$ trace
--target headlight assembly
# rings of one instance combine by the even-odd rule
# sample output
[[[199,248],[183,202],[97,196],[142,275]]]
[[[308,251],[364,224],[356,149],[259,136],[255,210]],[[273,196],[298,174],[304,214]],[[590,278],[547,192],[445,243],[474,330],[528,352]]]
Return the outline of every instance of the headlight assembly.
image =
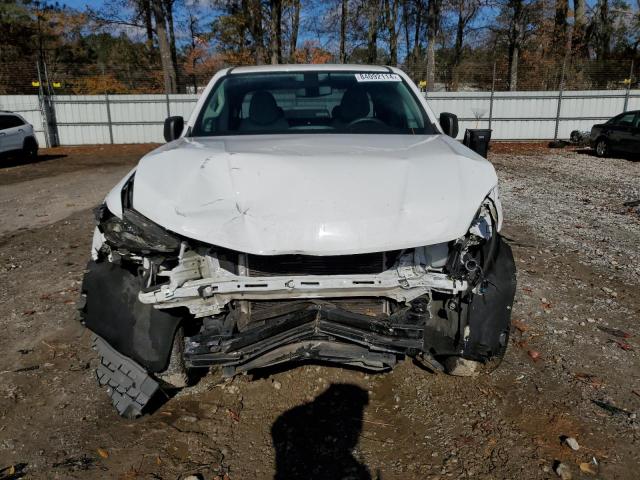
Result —
[[[117,249],[123,249],[135,253],[146,253],[150,252],[163,253],[173,253],[179,250],[181,241],[178,237],[153,222],[135,210],[123,208],[123,219],[109,214],[104,206],[97,212],[98,227],[103,234],[108,244]]]

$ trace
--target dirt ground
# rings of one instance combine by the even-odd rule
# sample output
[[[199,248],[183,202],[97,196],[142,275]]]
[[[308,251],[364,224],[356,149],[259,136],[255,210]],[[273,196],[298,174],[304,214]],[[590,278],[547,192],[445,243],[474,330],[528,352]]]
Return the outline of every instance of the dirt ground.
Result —
[[[432,374],[406,360],[390,373],[377,374],[318,365],[293,365],[223,382],[215,373],[205,377],[195,386],[157,403],[151,414],[133,422],[117,416],[105,393],[97,388],[94,376],[95,355],[89,347],[89,333],[78,323],[75,307],[93,228],[91,209],[151,145],[63,148],[45,151],[37,163],[1,160],[0,170],[0,381],[0,478],[50,478],[184,479],[190,475],[208,479],[318,478],[433,479],[542,479],[571,474],[574,479],[637,479],[640,466],[640,433],[637,413],[640,409],[640,253],[640,207],[624,206],[624,202],[640,199],[640,163],[620,158],[598,159],[584,151],[549,150],[541,145],[496,145],[489,157],[499,170],[506,219],[504,229],[516,256],[519,283],[514,310],[514,330],[503,366],[486,377],[471,379]],[[573,436],[580,446],[575,452],[563,440]]]

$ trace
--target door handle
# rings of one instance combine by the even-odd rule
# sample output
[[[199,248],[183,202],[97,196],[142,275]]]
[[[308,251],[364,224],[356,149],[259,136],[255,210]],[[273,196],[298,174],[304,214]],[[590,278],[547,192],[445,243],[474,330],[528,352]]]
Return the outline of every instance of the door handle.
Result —
[[[18,129],[18,132],[22,132],[25,130],[22,129]]]

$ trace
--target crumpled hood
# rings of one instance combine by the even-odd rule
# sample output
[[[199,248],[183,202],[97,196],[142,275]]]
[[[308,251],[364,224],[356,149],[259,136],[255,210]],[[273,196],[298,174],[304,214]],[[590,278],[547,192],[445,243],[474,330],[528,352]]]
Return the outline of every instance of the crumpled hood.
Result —
[[[269,255],[295,253],[314,255],[350,254],[400,249],[449,241],[465,234],[480,204],[497,182],[495,171],[489,162],[446,136],[300,134],[296,135],[268,135],[183,139],[168,144],[150,153],[140,161],[135,176],[133,207],[148,218],[169,230],[206,243],[248,253]]]

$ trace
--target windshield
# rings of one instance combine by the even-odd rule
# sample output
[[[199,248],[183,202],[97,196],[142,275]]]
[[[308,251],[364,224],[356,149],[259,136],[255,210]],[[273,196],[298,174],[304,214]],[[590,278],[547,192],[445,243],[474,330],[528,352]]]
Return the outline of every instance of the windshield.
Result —
[[[214,86],[198,116],[192,131],[191,136],[205,136],[255,134],[317,133],[408,134],[429,134],[436,133],[424,110],[408,86],[398,74],[389,73],[340,72],[282,72],[226,75]]]

